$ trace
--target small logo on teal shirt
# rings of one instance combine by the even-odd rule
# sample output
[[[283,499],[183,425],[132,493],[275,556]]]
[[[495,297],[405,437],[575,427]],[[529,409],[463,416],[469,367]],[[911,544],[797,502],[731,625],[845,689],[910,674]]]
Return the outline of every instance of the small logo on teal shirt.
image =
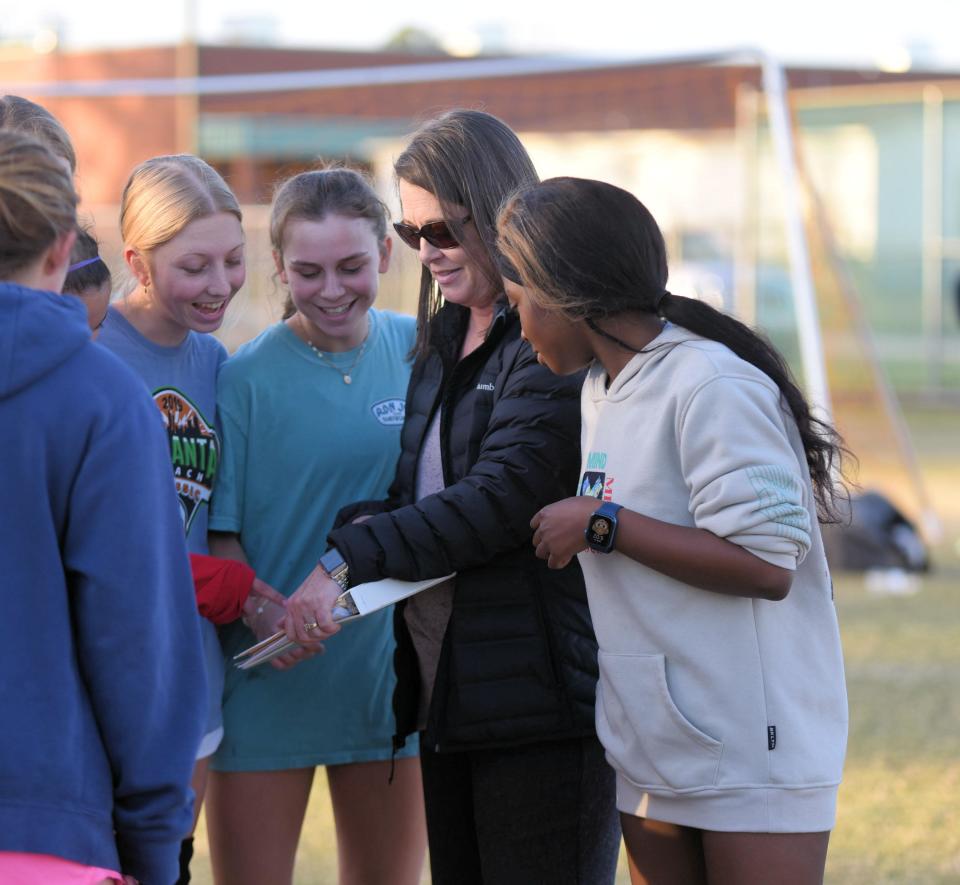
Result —
[[[405,403],[404,399],[392,398],[377,402],[371,406],[371,410],[374,416],[382,425],[389,426],[403,425],[405,415]]]

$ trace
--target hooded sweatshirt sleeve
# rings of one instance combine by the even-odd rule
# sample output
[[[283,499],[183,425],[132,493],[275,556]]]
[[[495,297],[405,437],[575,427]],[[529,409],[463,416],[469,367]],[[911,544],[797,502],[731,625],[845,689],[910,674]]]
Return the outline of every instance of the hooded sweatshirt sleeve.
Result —
[[[690,510],[696,525],[749,550],[753,555],[782,568],[795,569],[811,545],[811,528],[804,474],[805,466],[800,464],[789,439],[786,421],[792,420],[781,407],[777,392],[761,381],[748,376],[720,374],[697,387],[677,416],[677,434],[682,470],[690,492]]]
[[[87,430],[86,449],[73,482],[63,552],[75,628],[78,663],[113,774],[114,794],[113,816],[121,869],[144,883],[167,883],[177,879],[178,845],[191,824],[191,797],[188,785],[206,714],[205,680],[198,618],[179,509],[170,470],[166,441],[158,411],[137,379],[118,366],[99,418]]]

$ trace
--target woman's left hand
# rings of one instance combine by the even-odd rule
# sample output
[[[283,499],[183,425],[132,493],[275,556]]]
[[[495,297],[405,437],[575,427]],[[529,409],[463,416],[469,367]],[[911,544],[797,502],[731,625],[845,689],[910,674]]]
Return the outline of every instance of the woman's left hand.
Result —
[[[308,576],[298,589],[286,600],[286,614],[280,622],[279,627],[285,631],[290,639],[307,649],[318,649],[322,641],[340,630],[340,625],[333,620],[332,611],[335,603],[342,591],[340,585],[333,581],[322,567],[318,565]]]
[[[542,508],[532,519],[531,526],[534,530],[533,543],[538,557],[546,560],[549,568],[558,569],[565,567],[577,553],[587,548],[585,533],[590,515],[595,512],[602,502],[593,497],[579,496],[568,498]]]

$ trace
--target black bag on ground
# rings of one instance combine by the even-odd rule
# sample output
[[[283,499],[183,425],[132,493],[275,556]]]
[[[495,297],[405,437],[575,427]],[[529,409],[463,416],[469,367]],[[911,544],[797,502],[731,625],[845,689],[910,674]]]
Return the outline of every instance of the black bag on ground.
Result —
[[[841,523],[821,526],[827,559],[833,571],[865,571],[873,569],[899,568],[912,572],[926,572],[930,565],[928,551],[914,524],[903,515],[888,499],[878,492],[867,492],[850,498],[848,518]]]

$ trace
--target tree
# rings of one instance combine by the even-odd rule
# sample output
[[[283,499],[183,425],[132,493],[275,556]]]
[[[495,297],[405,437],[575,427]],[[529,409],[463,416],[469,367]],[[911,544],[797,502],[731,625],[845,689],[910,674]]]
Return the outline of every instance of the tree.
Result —
[[[427,31],[413,26],[406,26],[395,32],[386,42],[383,48],[387,50],[427,55],[447,55],[439,39]]]

